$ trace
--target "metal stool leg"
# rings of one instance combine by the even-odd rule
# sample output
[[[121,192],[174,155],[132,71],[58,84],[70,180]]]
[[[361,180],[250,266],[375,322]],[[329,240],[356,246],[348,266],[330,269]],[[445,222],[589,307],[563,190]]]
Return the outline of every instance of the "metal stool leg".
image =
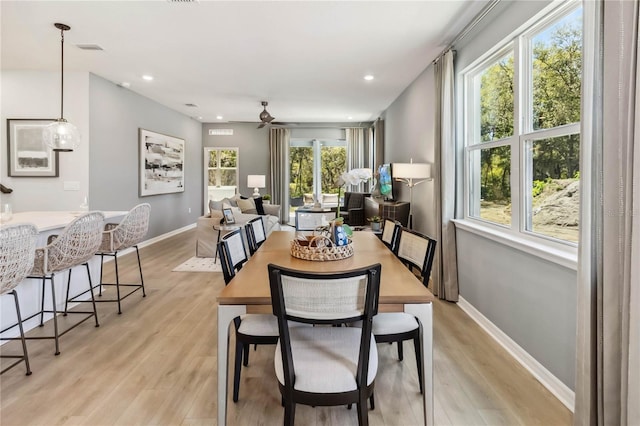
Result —
[[[68,308],[68,303],[70,287],[70,283],[71,279],[72,269],[70,268],[69,270],[67,283],[66,296],[65,301],[64,316],[67,316]]]
[[[146,294],[144,284],[142,271],[140,257],[138,247],[137,245],[133,247],[135,247],[138,261],[140,275],[141,285],[143,293],[143,297],[146,297]]]
[[[118,310],[118,314],[122,314],[121,307],[121,302],[119,282],[119,276],[117,255],[118,254],[114,255],[115,268],[116,282],[117,296]]]
[[[99,296],[102,296],[102,292],[103,274],[104,257],[104,253],[100,253],[100,259],[101,257],[100,264],[100,277],[99,292]]]
[[[57,317],[57,311],[55,295],[55,291],[54,278],[55,274],[51,274],[51,278],[50,279],[51,283],[52,297],[52,307],[54,326],[55,350],[56,348],[55,355],[60,355],[59,346],[59,337]]]
[[[99,327],[99,324],[97,312],[95,298],[93,291],[92,280],[91,281],[90,269],[88,263],[83,264],[85,265],[87,271],[89,286],[89,294],[90,292],[93,308],[93,315],[95,319],[95,327]]]
[[[26,343],[20,310],[19,304],[18,297],[16,290],[14,289],[12,293],[14,297],[17,317],[23,351],[23,358],[25,362],[26,366],[26,375],[28,376],[32,374],[30,367],[28,354],[27,350]]]
[[[44,302],[46,290],[46,276],[42,276],[42,294],[41,301],[40,318],[40,322],[39,326],[42,327],[44,326],[43,318],[44,314]]]

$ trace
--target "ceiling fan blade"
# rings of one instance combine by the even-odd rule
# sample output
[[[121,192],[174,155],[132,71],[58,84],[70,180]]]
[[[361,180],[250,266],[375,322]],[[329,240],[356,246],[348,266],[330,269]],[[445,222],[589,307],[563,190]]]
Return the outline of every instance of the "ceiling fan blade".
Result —
[[[264,126],[268,123],[262,122],[264,123],[260,123],[257,128],[258,129],[262,129],[260,128],[266,127]]]

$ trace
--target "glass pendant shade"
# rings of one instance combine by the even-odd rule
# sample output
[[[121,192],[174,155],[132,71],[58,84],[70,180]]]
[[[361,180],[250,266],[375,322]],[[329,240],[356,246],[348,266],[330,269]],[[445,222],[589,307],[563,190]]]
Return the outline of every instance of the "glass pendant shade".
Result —
[[[47,125],[43,130],[43,138],[46,145],[56,152],[71,152],[79,146],[80,142],[80,133],[75,125],[66,121],[63,117]]]

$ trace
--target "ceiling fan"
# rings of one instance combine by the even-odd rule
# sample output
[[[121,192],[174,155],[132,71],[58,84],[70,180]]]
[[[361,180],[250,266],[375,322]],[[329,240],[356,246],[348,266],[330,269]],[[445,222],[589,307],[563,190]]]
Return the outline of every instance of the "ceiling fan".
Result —
[[[263,111],[259,115],[258,129],[264,128],[266,126],[288,126],[297,125],[300,123],[277,122],[273,121],[276,119],[265,109],[268,105],[268,101],[261,101],[261,105],[263,106]],[[254,123],[256,122],[233,121],[229,121],[232,123]]]
[[[258,126],[257,128],[259,129],[265,127],[266,125],[271,123],[275,118],[266,110],[266,106],[268,105],[268,101],[262,101],[261,104],[263,107],[263,111],[259,114],[259,118],[261,122]]]

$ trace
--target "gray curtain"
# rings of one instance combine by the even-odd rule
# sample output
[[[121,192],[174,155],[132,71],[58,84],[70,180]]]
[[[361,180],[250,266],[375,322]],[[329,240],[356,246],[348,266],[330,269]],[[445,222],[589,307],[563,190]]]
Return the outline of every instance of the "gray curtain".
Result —
[[[435,61],[436,107],[435,134],[435,152],[436,164],[434,165],[436,214],[438,226],[437,230],[438,250],[434,265],[436,274],[432,274],[434,295],[449,301],[458,301],[459,292],[458,286],[455,224],[451,220],[455,218],[456,200],[456,143],[455,139],[454,82],[453,52],[450,50]]]
[[[639,6],[637,1],[608,0],[585,3],[585,23],[591,20],[595,23],[596,34],[585,34],[585,52],[594,51],[593,58],[585,54],[583,85],[583,105],[581,163],[581,203],[578,290],[576,398],[574,425],[640,425],[640,207],[640,147],[636,143],[640,135],[640,93],[638,45]]]
[[[358,168],[370,167],[365,159],[365,149],[368,144],[369,133],[368,129],[360,128],[345,128],[347,147],[347,171]],[[361,183],[347,189],[347,191],[360,192],[369,191],[369,183]]]
[[[281,223],[289,223],[289,166],[288,168],[289,155],[290,130],[285,128],[271,128],[269,136],[270,158],[270,165],[271,169],[270,178],[270,182],[273,198],[273,203],[281,205],[280,216]]]

